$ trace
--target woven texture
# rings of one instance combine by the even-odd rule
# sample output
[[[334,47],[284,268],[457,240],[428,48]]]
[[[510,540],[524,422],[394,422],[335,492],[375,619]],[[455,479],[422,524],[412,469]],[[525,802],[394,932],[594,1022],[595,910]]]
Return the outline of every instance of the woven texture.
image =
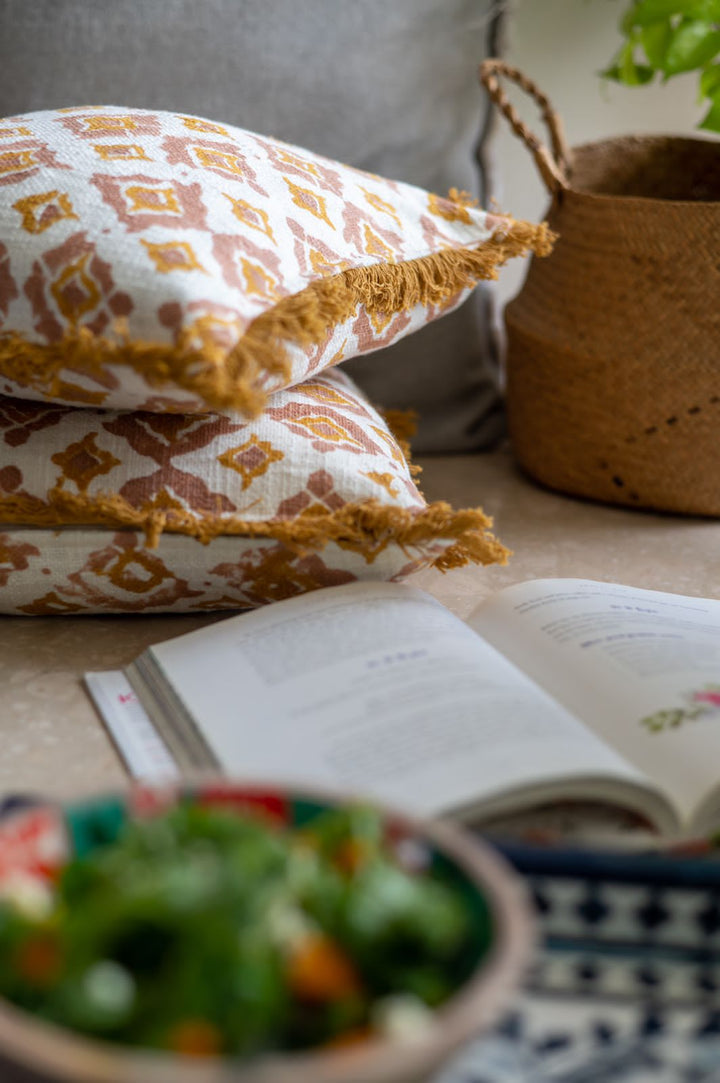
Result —
[[[506,551],[488,532],[489,521],[478,509],[455,512],[444,504],[427,505],[416,486],[402,448],[382,419],[344,373],[332,370],[276,395],[264,413],[251,422],[236,414],[179,415],[78,409],[0,398],[0,611],[33,614],[76,612],[188,611],[258,605],[317,587],[363,579],[399,579],[422,567],[502,560]]]
[[[188,116],[114,108],[84,108],[29,114],[0,123],[0,372],[6,394],[112,408],[186,412],[230,408],[256,414],[268,394],[346,358],[384,347],[459,305],[479,279],[493,276],[495,266],[541,239],[541,230],[524,229],[465,203],[371,175],[247,131]]]
[[[526,143],[554,194],[548,224],[559,235],[551,259],[532,263],[524,288],[506,310],[508,341],[507,376],[508,416],[513,447],[521,465],[537,479],[558,490],[626,506],[720,516],[720,444],[716,438],[720,413],[720,313],[717,306],[720,222],[720,143],[673,137],[627,136],[565,150],[559,128],[551,155],[504,111]],[[518,73],[499,64],[497,70],[514,78]],[[516,79],[536,97],[534,84]]]

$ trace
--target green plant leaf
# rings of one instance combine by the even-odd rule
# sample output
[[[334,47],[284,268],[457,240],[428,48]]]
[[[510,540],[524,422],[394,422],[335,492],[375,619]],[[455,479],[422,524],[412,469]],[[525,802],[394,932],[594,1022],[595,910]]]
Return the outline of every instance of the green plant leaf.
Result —
[[[651,24],[645,27],[640,31],[639,38],[646,56],[653,68],[658,69],[664,69],[668,47],[673,37],[673,29],[670,21],[664,21]]]
[[[635,64],[634,69],[634,80],[632,85],[644,85],[652,81],[655,75],[655,69],[649,66],[642,64]]]
[[[720,64],[713,64],[705,69],[701,74],[700,79],[699,86],[700,98],[708,97],[712,98],[716,91],[720,90]]]
[[[713,23],[705,20],[684,20],[672,33],[672,37],[667,48],[662,70],[667,77],[704,67],[720,53],[720,32]]]
[[[612,64],[600,72],[599,73],[601,77],[617,82],[621,82],[619,67],[617,64]]]
[[[711,104],[710,108],[698,127],[705,130],[720,133],[720,92],[716,92],[711,98]]]
[[[634,54],[635,44],[633,40],[627,42],[620,50],[609,67],[602,72],[602,76],[625,85],[640,85],[651,81],[656,71],[647,65],[637,63]]]
[[[720,19],[720,0],[636,0],[632,7],[628,10],[622,20],[621,27],[626,34],[634,28],[648,26],[654,23],[680,17],[712,21]]]

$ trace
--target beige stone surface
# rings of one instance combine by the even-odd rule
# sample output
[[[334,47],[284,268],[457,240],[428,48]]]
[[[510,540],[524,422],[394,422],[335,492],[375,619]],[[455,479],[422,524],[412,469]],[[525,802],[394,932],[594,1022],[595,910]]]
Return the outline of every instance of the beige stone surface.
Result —
[[[496,533],[515,553],[506,567],[463,568],[444,574],[429,570],[412,580],[464,617],[488,594],[514,582],[543,576],[595,578],[693,595],[720,596],[720,522],[646,513],[596,505],[545,491],[518,473],[507,451],[492,454],[424,459],[423,488],[428,499],[447,499],[458,507],[480,504],[495,518]],[[122,667],[150,644],[194,629],[214,618],[173,616],[63,617],[49,618],[0,617],[0,792],[36,792],[68,797],[79,791],[123,782],[125,773],[79,681],[84,670]]]

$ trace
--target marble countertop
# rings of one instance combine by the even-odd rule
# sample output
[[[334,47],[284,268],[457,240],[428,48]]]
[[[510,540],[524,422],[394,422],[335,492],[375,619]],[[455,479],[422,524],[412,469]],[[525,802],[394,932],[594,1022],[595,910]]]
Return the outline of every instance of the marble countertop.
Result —
[[[646,513],[598,505],[551,493],[530,482],[516,469],[507,450],[483,455],[424,458],[422,483],[427,500],[446,499],[457,507],[481,505],[494,517],[496,534],[514,553],[506,567],[466,567],[444,574],[431,570],[416,575],[412,581],[435,596],[463,618],[487,595],[514,582],[537,577],[578,577],[605,580],[699,596],[720,597],[720,522]],[[79,680],[85,670],[120,668],[150,644],[198,628],[209,617],[159,616],[92,617],[0,617],[0,792],[38,792],[66,798],[81,790],[123,783],[126,774]]]

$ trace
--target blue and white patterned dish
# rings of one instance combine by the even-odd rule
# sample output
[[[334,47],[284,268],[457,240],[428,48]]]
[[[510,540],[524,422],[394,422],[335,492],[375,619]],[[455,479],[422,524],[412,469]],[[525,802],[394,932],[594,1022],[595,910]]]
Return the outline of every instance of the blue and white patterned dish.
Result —
[[[505,854],[525,876],[534,894],[544,946],[521,1001],[491,1036],[470,1045],[438,1078],[437,1083],[702,1083],[720,1082],[720,859],[601,853],[591,851],[504,845]]]

